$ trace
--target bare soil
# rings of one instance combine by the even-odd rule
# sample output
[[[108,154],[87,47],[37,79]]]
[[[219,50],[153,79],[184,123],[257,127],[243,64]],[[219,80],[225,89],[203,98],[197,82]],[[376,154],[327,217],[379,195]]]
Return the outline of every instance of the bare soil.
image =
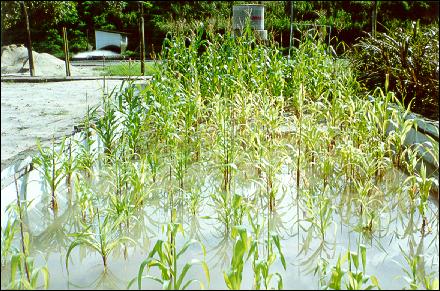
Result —
[[[93,106],[100,103],[103,92],[103,80],[91,80],[89,81],[75,81],[40,83],[19,83],[1,82],[1,170],[12,164],[25,158],[29,155],[34,155],[37,151],[36,140],[40,139],[43,145],[49,145],[52,138],[58,139],[71,133],[74,125],[78,124],[84,117],[87,111],[87,106]],[[123,81],[117,80],[106,80],[106,91],[120,86]]]

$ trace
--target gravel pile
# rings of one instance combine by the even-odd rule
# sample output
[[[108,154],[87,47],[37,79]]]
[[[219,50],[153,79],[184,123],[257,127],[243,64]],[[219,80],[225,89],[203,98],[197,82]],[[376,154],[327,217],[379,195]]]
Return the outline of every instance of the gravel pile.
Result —
[[[29,74],[29,64],[27,47],[22,46],[11,45],[7,46],[3,46],[1,53],[1,74],[16,74],[25,73]],[[65,66],[65,62],[52,55],[45,53],[40,53],[33,51],[34,67],[36,76],[66,76]],[[72,75],[80,73],[79,70],[71,65],[70,68]]]

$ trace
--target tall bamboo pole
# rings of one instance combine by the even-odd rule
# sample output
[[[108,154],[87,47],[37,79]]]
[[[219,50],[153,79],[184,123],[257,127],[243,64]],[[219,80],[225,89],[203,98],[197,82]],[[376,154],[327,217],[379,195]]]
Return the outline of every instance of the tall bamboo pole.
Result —
[[[27,34],[27,45],[29,62],[30,74],[31,76],[35,76],[34,63],[32,51],[32,46],[30,30],[28,15],[26,6],[24,2],[25,1],[20,1],[20,3],[22,7],[25,18]]]

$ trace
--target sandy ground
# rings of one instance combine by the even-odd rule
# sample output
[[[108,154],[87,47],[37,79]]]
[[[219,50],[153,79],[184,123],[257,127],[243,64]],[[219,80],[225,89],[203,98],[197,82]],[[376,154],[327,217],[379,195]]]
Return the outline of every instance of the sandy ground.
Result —
[[[36,153],[36,140],[41,139],[43,145],[49,145],[52,137],[59,138],[71,133],[74,126],[86,115],[87,105],[95,105],[100,103],[103,90],[103,80],[92,80],[90,81],[75,81],[40,83],[19,83],[1,82],[1,167],[2,171],[8,166]],[[111,90],[123,82],[119,80],[107,80],[105,88]]]

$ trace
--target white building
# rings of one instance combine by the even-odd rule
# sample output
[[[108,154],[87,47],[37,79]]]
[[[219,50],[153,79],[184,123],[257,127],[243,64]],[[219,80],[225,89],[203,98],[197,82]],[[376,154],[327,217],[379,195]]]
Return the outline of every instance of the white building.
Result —
[[[95,30],[95,40],[96,50],[105,49],[103,50],[107,49],[111,50],[114,49],[119,48],[121,53],[124,52],[127,46],[128,42],[128,38],[126,33],[114,31],[99,30]]]

